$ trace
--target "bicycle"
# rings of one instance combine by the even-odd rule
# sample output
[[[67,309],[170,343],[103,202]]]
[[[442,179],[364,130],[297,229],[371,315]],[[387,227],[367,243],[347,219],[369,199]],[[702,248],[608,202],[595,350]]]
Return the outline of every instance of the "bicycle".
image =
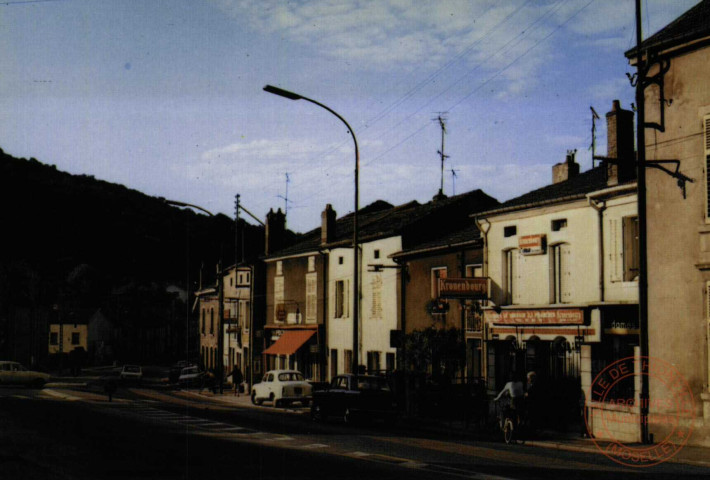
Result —
[[[500,399],[495,401],[496,414],[499,429],[503,434],[503,438],[506,444],[509,444],[514,442],[516,438],[520,436],[520,432],[522,425],[518,409],[511,406],[511,402],[509,402],[505,405],[501,405]]]

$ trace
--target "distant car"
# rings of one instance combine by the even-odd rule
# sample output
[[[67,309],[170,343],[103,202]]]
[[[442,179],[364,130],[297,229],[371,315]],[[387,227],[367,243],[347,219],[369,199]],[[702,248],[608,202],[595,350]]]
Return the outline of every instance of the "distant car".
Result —
[[[197,366],[190,366],[182,369],[178,378],[178,384],[183,387],[197,386],[201,386],[205,373]]]
[[[350,423],[357,418],[377,418],[389,421],[395,421],[397,414],[397,406],[392,392],[386,378],[377,376],[344,374],[334,377],[329,387],[325,389],[313,392],[313,399],[311,409],[311,415],[314,420],[322,420],[330,416],[341,417],[345,423]]]
[[[263,401],[270,401],[275,406],[288,405],[294,402],[299,402],[306,407],[311,400],[312,388],[300,372],[293,370],[272,370],[266,372],[261,382],[253,386],[251,396],[252,404],[261,405]]]
[[[42,388],[50,378],[50,375],[46,373],[29,370],[18,362],[10,361],[0,361],[0,384],[20,384],[30,386],[36,388]]]
[[[126,380],[141,381],[143,376],[142,368],[137,365],[124,365],[119,375],[122,380]]]

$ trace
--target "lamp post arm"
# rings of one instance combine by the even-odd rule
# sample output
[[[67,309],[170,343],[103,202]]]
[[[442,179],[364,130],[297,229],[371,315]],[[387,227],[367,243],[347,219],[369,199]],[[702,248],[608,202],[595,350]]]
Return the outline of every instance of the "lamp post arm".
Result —
[[[262,221],[256,216],[244,207],[241,205],[239,205],[239,209],[245,212],[246,213],[257,222],[258,222],[260,225],[265,226],[264,222]]]
[[[164,203],[168,204],[169,205],[180,207],[187,207],[199,210],[205,213],[210,216],[214,216],[214,214],[206,209],[199,206],[183,202],[165,199],[163,199]]]

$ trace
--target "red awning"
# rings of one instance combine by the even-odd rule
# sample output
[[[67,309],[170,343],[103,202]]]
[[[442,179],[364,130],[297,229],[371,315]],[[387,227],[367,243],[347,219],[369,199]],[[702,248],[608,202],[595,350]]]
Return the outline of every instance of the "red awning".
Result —
[[[263,353],[269,355],[290,355],[294,353],[317,332],[314,330],[294,330],[294,331],[285,331],[276,342],[266,349]]]

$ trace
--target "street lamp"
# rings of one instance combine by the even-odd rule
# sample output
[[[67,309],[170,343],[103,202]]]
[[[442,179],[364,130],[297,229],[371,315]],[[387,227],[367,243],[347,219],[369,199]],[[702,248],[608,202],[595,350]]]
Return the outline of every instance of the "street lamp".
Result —
[[[360,302],[359,287],[359,253],[358,249],[359,241],[358,215],[359,205],[359,151],[356,137],[353,130],[345,119],[336,112],[327,106],[319,102],[296,93],[281,89],[267,84],[262,90],[292,100],[304,100],[314,104],[328,111],[342,121],[346,126],[354,141],[355,155],[354,186],[353,241],[353,296],[354,300],[353,311],[353,372],[356,376],[358,372],[359,356],[359,306]]]
[[[220,255],[217,272],[218,304],[218,315],[219,319],[218,323],[219,327],[218,332],[218,362],[217,362],[220,394],[223,393],[224,383],[224,337],[224,327],[223,323],[224,311],[224,296],[222,264],[223,247],[220,245]],[[214,214],[202,207],[196,205],[178,201],[163,199],[166,204],[181,207],[189,207],[203,212],[214,218]]]

